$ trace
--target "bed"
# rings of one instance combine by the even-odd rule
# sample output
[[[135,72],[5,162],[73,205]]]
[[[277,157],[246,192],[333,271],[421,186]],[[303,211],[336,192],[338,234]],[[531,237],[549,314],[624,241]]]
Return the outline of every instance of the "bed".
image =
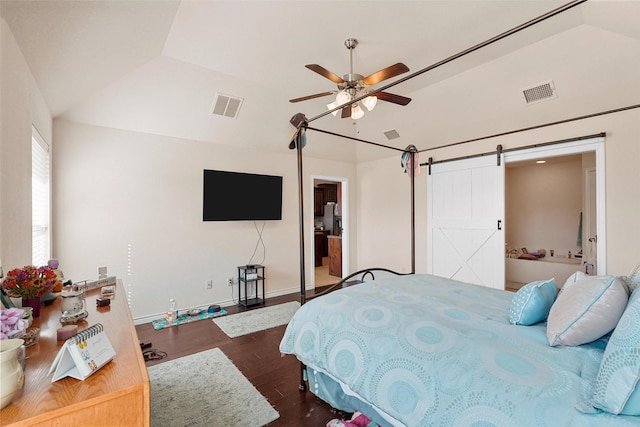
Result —
[[[346,287],[310,301],[301,307],[289,324],[280,345],[281,352],[294,355],[304,364],[310,391],[335,408],[349,412],[359,410],[381,426],[433,426],[466,425],[523,426],[575,426],[640,425],[640,417],[614,414],[592,408],[589,403],[607,344],[607,338],[576,346],[565,345],[553,347],[549,345],[546,322],[525,326],[510,324],[510,313],[515,293],[459,282],[430,275],[415,274],[380,279]]]
[[[555,122],[420,150],[411,144],[404,149],[310,127],[309,123],[459,58],[563,12],[584,1],[576,0],[450,57],[309,119],[301,112],[291,118],[292,133],[288,148],[297,150],[300,254],[300,308],[288,325],[280,345],[280,352],[296,356],[301,362],[300,390],[309,390],[335,408],[348,412],[360,411],[381,426],[575,426],[640,425],[640,390],[636,390],[640,375],[640,293],[616,277],[579,277],[578,271],[567,279],[560,294],[553,278],[528,283],[516,293],[416,273],[415,177],[423,166],[430,172],[433,164],[457,159],[419,162],[419,153],[475,142],[559,123]],[[370,269],[348,275],[325,294],[307,301],[305,241],[303,150],[308,130],[402,152],[401,164],[410,184],[411,210],[410,272],[374,279]],[[468,155],[464,158],[495,155],[500,166],[504,149],[498,145],[495,152]],[[508,150],[534,148],[538,145],[520,146]],[[585,117],[575,117],[561,121],[565,124]],[[635,269],[635,288],[640,286]],[[616,111],[612,110],[595,114],[605,115]],[[550,141],[542,146],[564,142]],[[390,273],[388,269],[373,269]]]

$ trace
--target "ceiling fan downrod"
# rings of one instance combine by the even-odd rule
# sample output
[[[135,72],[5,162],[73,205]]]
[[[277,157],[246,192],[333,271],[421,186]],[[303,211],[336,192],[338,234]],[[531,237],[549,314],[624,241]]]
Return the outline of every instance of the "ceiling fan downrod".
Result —
[[[347,38],[344,43],[346,47],[350,53],[350,73],[343,76],[343,80],[347,81],[347,88],[354,88],[359,80],[361,80],[365,77],[361,75],[353,73],[353,51],[358,44],[358,40],[354,38]]]

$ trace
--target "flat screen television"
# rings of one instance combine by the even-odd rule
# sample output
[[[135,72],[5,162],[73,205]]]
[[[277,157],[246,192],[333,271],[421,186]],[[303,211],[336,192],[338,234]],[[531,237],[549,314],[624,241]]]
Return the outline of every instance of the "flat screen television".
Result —
[[[255,220],[282,220],[282,176],[264,175],[205,169],[203,184],[203,221],[232,221]]]

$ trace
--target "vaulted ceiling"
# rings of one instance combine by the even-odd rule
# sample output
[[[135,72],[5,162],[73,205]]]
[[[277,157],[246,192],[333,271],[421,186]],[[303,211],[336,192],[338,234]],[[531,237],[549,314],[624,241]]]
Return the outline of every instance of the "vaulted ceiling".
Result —
[[[325,112],[331,96],[292,104],[289,99],[337,89],[334,83],[303,67],[307,64],[319,64],[340,76],[349,72],[349,54],[343,41],[351,36],[360,40],[353,57],[354,72],[365,76],[399,61],[407,64],[412,74],[567,3],[553,0],[399,1],[150,1],[65,1],[1,0],[0,11],[22,51],[54,117],[96,125],[247,148],[287,151],[290,118],[300,111],[311,119]],[[583,3],[518,33],[390,88],[389,92],[413,98],[406,107],[382,102],[373,110],[357,121],[327,115],[314,121],[312,126],[402,148],[414,143],[419,149],[640,103],[640,1],[595,1]],[[388,151],[316,133],[310,135],[306,155],[353,162],[389,155]],[[234,119],[210,114],[217,93],[244,99],[238,116]],[[558,95],[552,100],[526,105],[521,89],[552,80]],[[395,129],[401,137],[388,141],[383,132]],[[403,75],[377,85],[394,82]]]

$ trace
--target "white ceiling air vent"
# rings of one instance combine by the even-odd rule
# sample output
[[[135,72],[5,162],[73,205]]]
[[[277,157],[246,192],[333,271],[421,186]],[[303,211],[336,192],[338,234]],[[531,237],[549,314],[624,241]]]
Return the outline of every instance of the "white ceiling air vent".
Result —
[[[233,118],[237,118],[240,108],[243,102],[242,98],[230,96],[225,94],[217,93],[214,102],[212,106],[211,113],[213,115],[221,116]]]
[[[554,84],[552,80],[546,82],[537,84],[528,88],[522,89],[522,93],[525,101],[528,104],[530,104],[550,99],[557,98],[557,95]]]
[[[400,137],[399,133],[395,129],[391,129],[393,130],[385,131],[384,134],[388,140],[391,140],[396,139]]]

